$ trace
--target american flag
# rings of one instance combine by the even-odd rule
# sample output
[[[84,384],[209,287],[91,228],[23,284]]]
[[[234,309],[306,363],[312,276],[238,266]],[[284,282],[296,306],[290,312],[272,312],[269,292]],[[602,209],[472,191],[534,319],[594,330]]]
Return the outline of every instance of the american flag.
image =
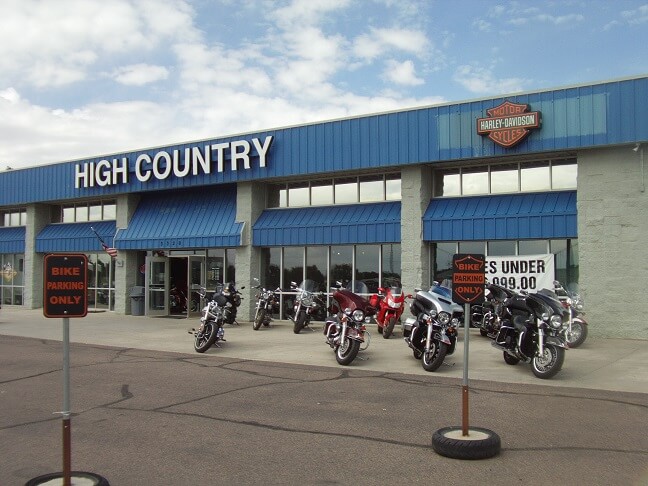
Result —
[[[109,246],[102,242],[101,243],[102,247],[112,258],[116,258],[118,254],[118,250],[115,248],[107,247]]]

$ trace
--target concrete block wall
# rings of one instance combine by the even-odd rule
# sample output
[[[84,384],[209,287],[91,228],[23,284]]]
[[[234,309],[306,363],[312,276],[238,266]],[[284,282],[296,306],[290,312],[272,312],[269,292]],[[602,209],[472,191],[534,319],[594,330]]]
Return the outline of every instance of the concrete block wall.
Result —
[[[643,308],[648,278],[648,259],[645,254],[648,241],[648,196],[646,192],[646,178],[647,166],[642,169],[648,150],[648,145],[644,144],[643,150],[634,151],[632,145],[578,152],[578,207],[579,287],[585,301],[590,336],[635,339],[648,339],[648,322],[645,318]]]

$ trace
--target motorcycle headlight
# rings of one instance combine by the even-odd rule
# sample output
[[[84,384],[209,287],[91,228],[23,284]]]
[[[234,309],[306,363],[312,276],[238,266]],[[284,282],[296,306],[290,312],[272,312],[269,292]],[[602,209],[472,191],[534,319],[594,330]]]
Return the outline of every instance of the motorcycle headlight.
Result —
[[[561,317],[557,315],[553,315],[550,320],[549,323],[550,327],[554,329],[558,329],[562,327],[562,321]]]
[[[353,317],[354,321],[359,322],[363,321],[364,317],[364,313],[362,310],[358,309],[355,309],[352,314],[352,319]]]
[[[446,312],[441,312],[438,314],[438,318],[439,322],[443,325],[447,325],[450,322],[451,318],[450,314],[449,314]]]
[[[543,312],[541,315],[541,319],[546,322],[547,321],[549,320],[550,316],[548,312]]]

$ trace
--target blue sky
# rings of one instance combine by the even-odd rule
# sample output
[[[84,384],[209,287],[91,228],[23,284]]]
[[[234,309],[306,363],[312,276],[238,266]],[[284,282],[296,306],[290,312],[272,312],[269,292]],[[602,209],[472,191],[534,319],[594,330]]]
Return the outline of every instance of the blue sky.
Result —
[[[417,106],[454,102],[648,74],[648,0],[491,1],[487,0],[75,0],[0,0],[0,170],[21,168],[221,136]]]

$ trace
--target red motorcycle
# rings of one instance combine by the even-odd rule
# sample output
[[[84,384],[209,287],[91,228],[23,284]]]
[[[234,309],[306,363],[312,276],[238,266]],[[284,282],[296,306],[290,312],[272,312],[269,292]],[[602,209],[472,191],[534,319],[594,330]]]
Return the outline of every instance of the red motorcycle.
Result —
[[[328,344],[334,349],[337,362],[342,365],[348,365],[354,360],[360,350],[367,349],[370,342],[370,333],[366,330],[365,322],[376,313],[376,309],[368,300],[341,286],[341,282],[337,282],[337,286],[333,287],[332,302],[329,309],[332,315],[327,318],[323,330]]]
[[[382,287],[377,288],[379,293],[371,296],[370,303],[373,307],[378,307],[378,311],[375,318],[378,326],[378,333],[382,334],[383,338],[387,339],[392,335],[395,325],[399,320],[405,307],[405,301],[412,298],[412,294],[404,294],[401,287],[393,287],[388,288]]]

